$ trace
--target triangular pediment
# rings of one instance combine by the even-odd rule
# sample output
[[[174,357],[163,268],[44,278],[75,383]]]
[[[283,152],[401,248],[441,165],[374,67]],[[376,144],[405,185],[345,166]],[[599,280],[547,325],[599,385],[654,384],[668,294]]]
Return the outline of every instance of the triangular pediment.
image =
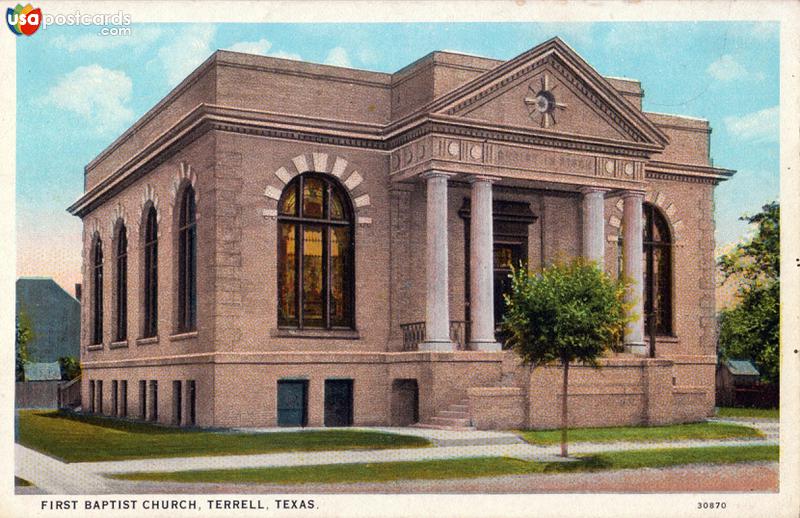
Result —
[[[537,132],[549,132],[662,146],[667,143],[667,137],[635,107],[629,103],[594,69],[557,37],[495,68],[435,101],[429,107],[429,112],[499,125],[528,128]]]

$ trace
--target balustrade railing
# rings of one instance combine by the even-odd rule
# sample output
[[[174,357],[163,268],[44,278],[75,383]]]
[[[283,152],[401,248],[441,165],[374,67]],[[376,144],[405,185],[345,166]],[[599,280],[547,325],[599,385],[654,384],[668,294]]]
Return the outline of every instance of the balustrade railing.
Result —
[[[400,325],[403,337],[403,351],[413,351],[418,350],[419,344],[425,340],[425,322],[415,322]],[[456,344],[456,350],[465,350],[469,337],[469,321],[455,321],[450,321],[449,329],[451,341]]]

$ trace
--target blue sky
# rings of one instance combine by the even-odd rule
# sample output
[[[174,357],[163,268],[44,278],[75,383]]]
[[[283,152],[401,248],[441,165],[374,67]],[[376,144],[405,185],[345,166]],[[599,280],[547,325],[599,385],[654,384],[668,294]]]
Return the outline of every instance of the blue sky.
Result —
[[[748,230],[737,218],[744,212],[757,212],[761,205],[778,197],[779,183],[778,107],[779,101],[779,39],[777,23],[722,22],[628,23],[514,23],[280,24],[135,24],[130,36],[99,36],[97,27],[49,27],[29,38],[17,38],[17,217],[18,275],[50,275],[71,291],[72,284],[80,281],[80,222],[64,210],[83,193],[83,167],[217,48],[222,48],[391,73],[434,50],[451,50],[507,60],[557,34],[602,74],[639,79],[645,91],[644,110],[707,118],[713,127],[711,152],[715,165],[739,170],[734,179],[717,187],[715,201],[718,246],[740,240]]]

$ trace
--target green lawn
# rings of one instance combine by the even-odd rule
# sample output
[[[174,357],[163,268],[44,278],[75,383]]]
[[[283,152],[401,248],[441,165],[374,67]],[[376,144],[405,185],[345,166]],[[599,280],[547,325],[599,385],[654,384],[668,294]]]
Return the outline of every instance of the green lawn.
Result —
[[[520,474],[576,472],[674,466],[690,464],[713,464],[778,460],[778,446],[731,446],[725,447],[705,447],[678,449],[659,449],[613,452],[579,457],[576,462],[531,462],[505,457],[465,458],[411,462],[323,465],[227,470],[206,470],[175,472],[147,472],[113,475],[116,479],[181,482],[189,483],[280,484],[378,482],[421,479],[458,479]]]
[[[614,442],[621,441],[644,442],[652,442],[701,439],[758,438],[764,435],[757,430],[749,427],[734,424],[706,422],[660,426],[578,428],[570,429],[568,435],[569,442]],[[528,443],[540,445],[560,444],[561,430],[521,430],[516,432]]]
[[[779,409],[742,408],[734,407],[718,407],[716,413],[716,417],[751,418],[758,418],[779,419]]]
[[[21,411],[17,413],[18,435],[16,442],[68,462],[77,462],[172,457],[273,453],[278,452],[365,449],[409,448],[431,446],[426,439],[412,436],[353,430],[338,430],[260,433],[232,433],[186,430],[52,411]]]

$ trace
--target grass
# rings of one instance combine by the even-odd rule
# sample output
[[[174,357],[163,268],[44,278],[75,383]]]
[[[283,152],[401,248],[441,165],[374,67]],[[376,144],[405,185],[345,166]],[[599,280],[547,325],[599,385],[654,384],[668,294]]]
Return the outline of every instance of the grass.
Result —
[[[616,442],[620,441],[641,442],[670,441],[698,439],[708,440],[715,439],[746,438],[756,438],[763,437],[762,433],[755,429],[746,426],[724,423],[704,422],[661,426],[578,428],[569,429],[568,438],[570,442]],[[561,430],[521,430],[516,432],[528,443],[539,445],[550,445],[560,443]]]
[[[716,417],[729,417],[760,418],[779,419],[779,409],[776,408],[772,409],[750,408],[726,407],[718,407],[716,413]]]
[[[139,481],[161,481],[191,483],[277,484],[387,482],[402,480],[458,479],[523,474],[577,472],[646,468],[659,468],[691,464],[719,464],[762,461],[778,461],[778,446],[729,446],[725,447],[704,447],[677,449],[657,449],[611,452],[578,457],[576,462],[532,462],[506,457],[465,458],[411,462],[343,464],[223,470],[205,470],[174,472],[144,472],[112,475],[112,478]]]
[[[179,429],[55,411],[21,411],[17,413],[18,443],[68,462],[82,462],[153,458],[253,454],[298,451],[410,448],[430,446],[430,442],[423,438],[394,434],[353,430],[338,430],[260,433],[229,433]]]
[[[24,479],[15,476],[14,478],[15,486],[18,487],[32,487],[33,485],[32,483]]]

